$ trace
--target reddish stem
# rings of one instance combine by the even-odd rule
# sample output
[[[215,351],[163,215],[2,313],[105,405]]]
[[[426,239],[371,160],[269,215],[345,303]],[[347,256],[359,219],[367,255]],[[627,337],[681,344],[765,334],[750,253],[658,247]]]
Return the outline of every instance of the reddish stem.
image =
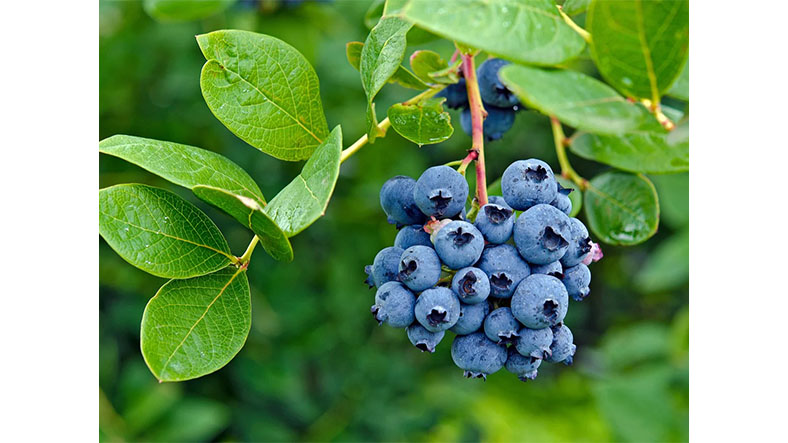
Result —
[[[478,82],[476,75],[473,55],[469,54],[462,54],[462,68],[464,76],[466,80],[466,86],[471,114],[472,124],[472,152],[476,150],[476,181],[477,185],[476,196],[480,206],[487,204],[487,192],[486,173],[484,155],[484,145],[483,122],[486,115],[480,95]]]

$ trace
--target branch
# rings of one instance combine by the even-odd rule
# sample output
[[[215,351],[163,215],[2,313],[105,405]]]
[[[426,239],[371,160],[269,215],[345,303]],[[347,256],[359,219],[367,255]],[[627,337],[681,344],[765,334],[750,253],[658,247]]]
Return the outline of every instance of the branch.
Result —
[[[466,86],[471,114],[472,126],[472,147],[471,152],[475,151],[476,159],[476,198],[480,206],[487,204],[487,191],[484,149],[483,121],[487,114],[484,109],[480,94],[478,82],[475,69],[473,54],[462,53],[462,58],[463,62],[462,67],[463,72],[466,82]]]

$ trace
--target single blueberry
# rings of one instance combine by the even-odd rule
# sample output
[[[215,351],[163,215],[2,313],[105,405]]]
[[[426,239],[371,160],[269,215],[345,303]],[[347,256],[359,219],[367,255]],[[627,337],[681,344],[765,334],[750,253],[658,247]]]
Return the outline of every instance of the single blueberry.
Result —
[[[552,170],[548,164],[538,159],[530,159],[516,161],[506,168],[502,176],[501,181],[503,196],[506,201],[514,210],[525,210],[537,204],[548,204],[554,200],[557,193],[557,184]]]
[[[570,245],[571,222],[568,216],[554,207],[546,204],[539,204],[528,209],[519,216],[515,223],[513,231],[513,239],[521,256],[529,263],[544,265],[561,259],[567,251]]]
[[[394,246],[404,249],[417,245],[432,247],[432,243],[430,239],[430,234],[427,233],[422,225],[409,225],[401,228],[396,237],[394,242]]]
[[[475,266],[484,271],[487,275],[490,281],[490,295],[499,298],[509,298],[512,294],[519,283],[531,273],[528,265],[518,253],[514,246],[507,244],[501,245],[488,245],[483,251],[480,259]]]
[[[514,212],[511,208],[497,205],[492,203],[489,203],[479,208],[474,225],[483,235],[488,242],[497,244],[504,243],[511,237],[515,219]]]
[[[563,212],[568,215],[572,212],[572,203],[569,194],[574,190],[571,188],[564,188],[561,184],[557,182],[557,192],[555,197],[550,204]]]
[[[413,323],[414,319],[414,312],[416,301],[415,295],[399,282],[390,281],[384,284],[377,290],[375,297],[375,303],[371,308],[371,312],[380,324],[386,323],[390,326],[397,328],[404,328]]]
[[[515,343],[516,350],[524,356],[528,356],[541,359],[549,357],[552,353],[550,349],[553,338],[553,334],[551,328],[533,329],[525,327],[519,330],[519,337]]]
[[[511,108],[519,103],[518,98],[503,84],[498,75],[501,68],[511,62],[496,58],[492,58],[485,61],[478,67],[477,71],[480,93],[483,103],[505,108],[507,107]]]
[[[460,269],[474,264],[480,257],[484,248],[484,240],[481,232],[473,225],[465,221],[451,221],[436,232],[434,239],[435,250],[442,261],[445,265],[452,269]]]
[[[446,97],[445,105],[451,109],[468,108],[468,98],[467,94],[466,81],[464,78],[460,78],[458,83],[452,84],[449,85],[436,95],[436,97]]]
[[[562,280],[564,274],[563,267],[560,261],[556,261],[543,265],[530,264],[531,274],[543,274],[552,276]]]
[[[423,352],[428,352],[433,353],[436,347],[445,335],[445,331],[432,332],[427,330],[422,325],[415,323],[407,327],[407,335],[412,344]]]
[[[573,335],[570,329],[565,325],[561,324],[560,326],[557,326],[552,329],[553,335],[553,340],[550,348],[552,353],[545,360],[552,363],[558,363],[562,362],[567,365],[571,365],[576,351],[576,346],[573,342]]]
[[[458,335],[467,335],[478,331],[482,326],[486,317],[490,311],[489,303],[483,301],[482,303],[470,304],[461,303],[460,311],[460,315],[457,322],[450,330]]]
[[[487,114],[483,123],[483,133],[487,141],[494,141],[500,139],[513,126],[515,119],[515,110],[511,108],[501,108],[489,105],[484,105]],[[461,127],[466,134],[472,135],[472,117],[470,109],[466,108],[462,112],[460,116]]]
[[[381,206],[388,218],[388,222],[392,224],[403,225],[423,224],[426,218],[414,201],[414,189],[416,185],[416,181],[410,177],[399,175],[386,181],[382,187],[380,193],[380,202]]]
[[[464,208],[469,191],[468,183],[463,176],[450,166],[441,165],[428,168],[418,179],[413,190],[413,198],[416,204],[424,214],[440,219],[453,217],[461,213]]]
[[[387,247],[378,252],[373,261],[373,264],[365,266],[365,272],[369,275],[366,281],[370,288],[374,286],[378,288],[385,283],[391,281],[397,281],[399,270],[398,268],[401,256],[404,250],[395,246],[393,247]]]
[[[482,332],[478,332],[468,335],[457,335],[452,343],[451,352],[452,358],[454,362],[459,368],[465,370],[464,375],[469,378],[482,378],[486,380],[486,376],[500,370],[504,365],[507,358],[507,352],[505,347],[499,346],[494,342],[489,340]]]
[[[435,287],[421,292],[416,302],[415,309],[415,316],[417,321],[429,331],[434,332],[443,331],[448,329],[455,325],[458,320],[460,312],[460,303],[458,298],[450,289],[443,287]]]
[[[491,312],[484,320],[484,332],[487,338],[495,342],[500,345],[506,345],[514,343],[519,336],[520,325],[516,318],[512,315],[512,310],[508,307],[501,307]]]
[[[592,243],[587,229],[583,223],[576,218],[570,218],[569,231],[567,236],[568,246],[567,251],[561,259],[561,263],[566,267],[572,267],[582,262],[592,250]]]
[[[451,287],[455,294],[459,297],[461,302],[468,304],[477,304],[486,300],[490,293],[490,284],[488,276],[481,269],[474,267],[468,267],[458,270],[453,277]]]
[[[566,269],[562,281],[566,288],[569,295],[576,301],[582,301],[590,292],[589,285],[591,281],[591,273],[588,267],[585,264],[581,263],[580,264]]]
[[[561,323],[566,315],[568,307],[568,293],[562,282],[554,277],[541,274],[533,274],[522,281],[515,291],[511,301],[511,307],[514,317],[527,327],[533,329],[540,329]]]
[[[436,285],[440,279],[441,271],[441,265],[440,260],[435,252],[432,248],[420,245],[416,245],[405,250],[401,255],[398,265],[398,276],[400,281],[414,291],[419,292]]]
[[[512,209],[505,200],[502,196],[492,195],[494,196],[488,196],[488,203],[493,204],[504,207],[510,209]]]
[[[508,357],[505,366],[506,369],[517,376],[519,380],[524,381],[532,380],[536,378],[538,373],[538,369],[543,359],[530,356],[524,356],[519,353],[513,348],[510,347],[508,351]]]

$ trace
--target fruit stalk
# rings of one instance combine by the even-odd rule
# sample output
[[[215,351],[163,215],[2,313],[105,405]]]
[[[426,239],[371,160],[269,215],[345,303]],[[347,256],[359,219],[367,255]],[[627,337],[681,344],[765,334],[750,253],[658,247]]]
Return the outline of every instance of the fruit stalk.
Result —
[[[556,117],[552,116],[550,117],[556,152],[561,168],[561,175],[575,183],[584,192],[588,186],[588,181],[579,175],[572,167],[568,159],[566,152],[566,143],[567,139],[563,131],[560,121]]]
[[[481,206],[487,204],[487,191],[486,174],[484,152],[484,145],[483,122],[486,115],[482,102],[474,63],[473,54],[462,53],[462,70],[465,77],[472,123],[472,152],[476,151],[476,198]]]

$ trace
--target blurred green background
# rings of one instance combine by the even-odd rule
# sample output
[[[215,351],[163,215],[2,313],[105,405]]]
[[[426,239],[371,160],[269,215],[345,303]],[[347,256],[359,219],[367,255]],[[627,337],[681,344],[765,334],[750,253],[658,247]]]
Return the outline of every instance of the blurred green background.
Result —
[[[363,269],[381,248],[392,245],[396,230],[386,223],[377,194],[384,180],[399,173],[416,177],[429,166],[462,158],[471,141],[457,126],[454,136],[445,143],[418,148],[391,131],[388,137],[364,148],[344,165],[326,216],[293,239],[296,260],[289,264],[277,263],[260,250],[255,256],[249,271],[254,318],[248,342],[235,359],[216,373],[183,384],[158,383],[146,367],[139,350],[139,328],[144,306],[164,281],[131,267],[100,240],[100,437],[106,441],[471,441],[684,441],[688,436],[688,176],[651,176],[658,189],[662,216],[658,235],[642,245],[625,249],[603,245],[605,259],[593,265],[592,295],[582,303],[572,303],[565,323],[573,330],[578,349],[574,366],[543,364],[535,381],[524,383],[503,370],[484,381],[465,379],[450,359],[450,335],[431,356],[414,349],[402,331],[378,326],[368,313],[375,293],[365,287]],[[264,11],[239,4],[209,19],[186,23],[156,23],[136,1],[101,1],[100,6],[100,138],[121,133],[185,143],[220,152],[248,170],[269,200],[299,172],[302,164],[280,162],[243,143],[215,120],[201,96],[198,79],[204,61],[193,36],[225,27],[250,30],[279,37],[301,51],[317,70],[329,128],[341,123],[347,146],[364,133],[365,100],[357,72],[345,61],[345,42],[365,40],[367,1],[338,1],[285,7],[269,1]],[[514,127],[502,140],[487,145],[488,177],[497,178],[511,161],[535,156],[557,167],[548,118],[532,112],[520,112]],[[100,187],[126,182],[142,182],[171,189],[204,209],[224,232],[233,250],[240,255],[252,236],[248,230],[187,192],[114,157],[100,156]],[[379,95],[379,111],[416,93],[392,84]],[[605,167],[572,156],[572,162],[583,176],[591,177]],[[407,49],[432,48],[449,57],[453,49],[449,42],[434,41]],[[592,64],[582,58],[575,67],[594,74]]]

